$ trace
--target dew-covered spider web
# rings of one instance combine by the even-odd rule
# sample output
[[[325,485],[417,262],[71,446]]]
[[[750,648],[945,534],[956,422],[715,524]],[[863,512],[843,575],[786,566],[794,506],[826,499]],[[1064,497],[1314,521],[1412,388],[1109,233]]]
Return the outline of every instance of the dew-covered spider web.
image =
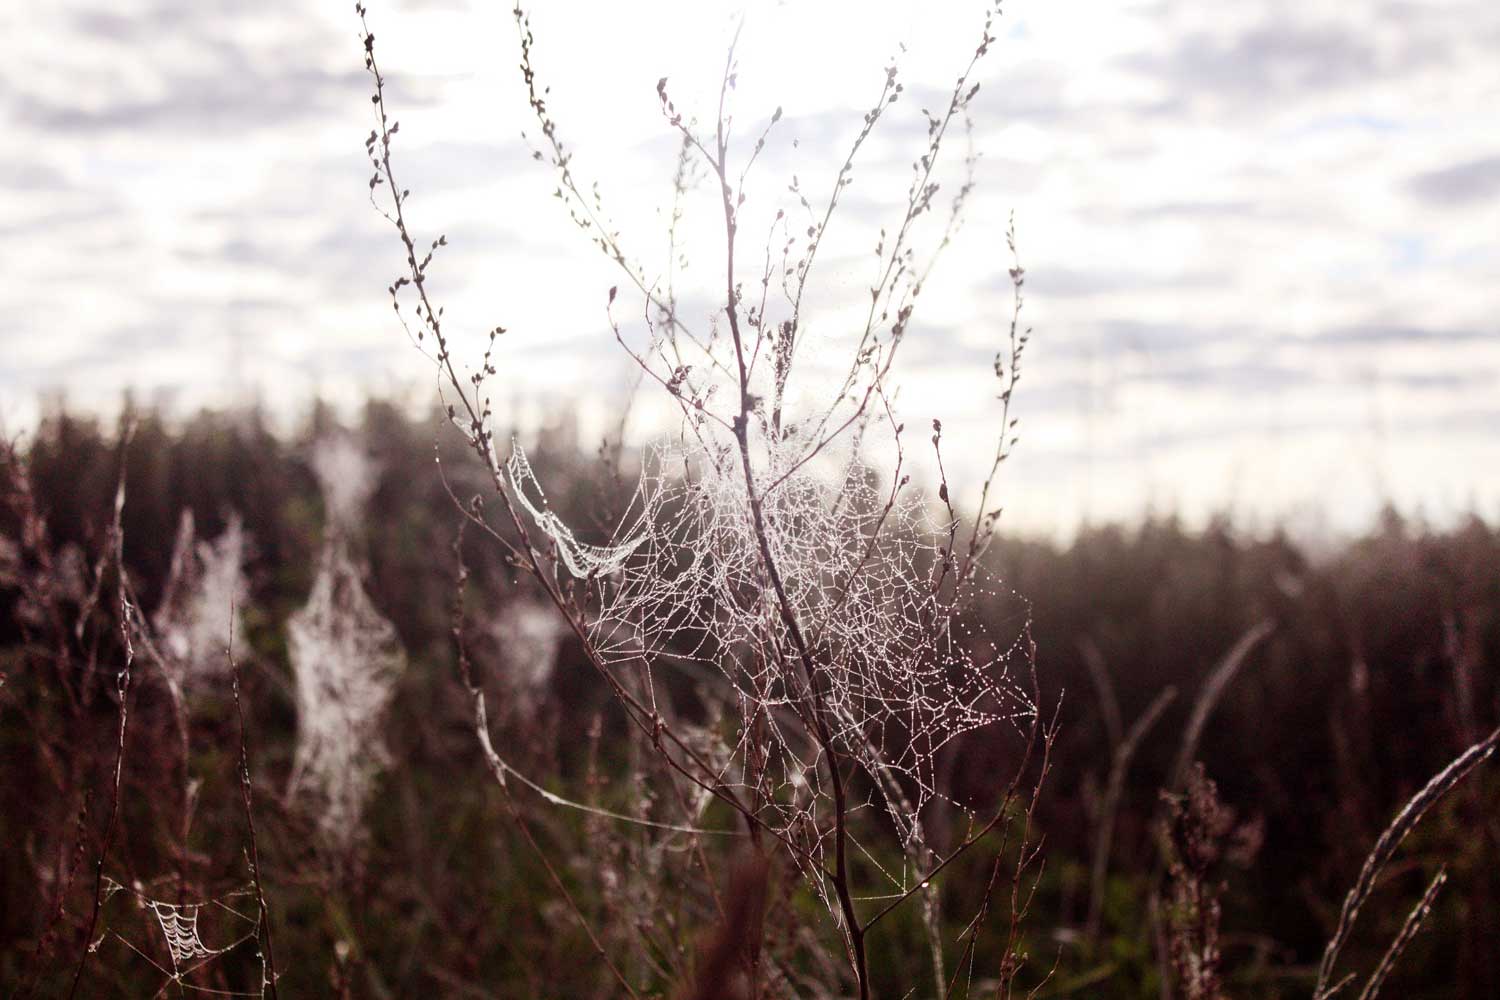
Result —
[[[592,545],[581,542],[564,522],[547,508],[545,494],[532,469],[523,450],[516,445],[505,468],[518,501],[556,546],[560,557],[571,573],[580,578],[612,573],[622,568],[630,556],[644,540],[644,534],[631,535],[626,533],[623,542],[605,546]]]
[[[227,636],[243,634],[242,611],[249,590],[243,571],[246,538],[239,515],[231,515],[223,533],[213,541],[198,539],[192,509],[183,509],[164,594],[153,621],[160,649],[167,661],[164,665],[179,683],[189,687],[194,680],[222,679],[229,672],[229,662],[224,653]]]
[[[146,962],[164,977],[156,996],[167,995],[169,990],[241,997],[262,997],[268,981],[259,939],[262,917],[253,886],[243,886],[209,898],[173,901],[157,897],[147,885],[137,882],[129,887],[106,876],[104,883],[104,902],[109,905],[117,895],[132,902],[137,918],[116,917],[89,946],[94,952],[107,941],[119,942],[136,960]],[[252,957],[259,967],[256,985],[250,990],[228,989],[222,971],[213,969],[213,963],[237,950],[253,949]],[[205,940],[205,934],[211,934],[214,945]],[[105,914],[116,908],[106,904]]]
[[[288,620],[289,651],[294,671],[298,726],[290,792],[308,803],[316,814],[323,845],[340,854],[353,845],[362,831],[361,817],[377,776],[389,758],[382,734],[385,713],[407,660],[393,624],[377,609],[363,587],[363,570],[354,553],[354,540],[373,479],[368,460],[350,443],[337,439],[321,444],[314,458],[330,522],[307,604]]]
[[[152,900],[147,903],[158,920],[175,968],[195,958],[209,957],[220,952],[204,945],[198,931],[198,916],[203,904],[173,904]]]
[[[914,491],[895,488],[859,457],[858,441],[841,454],[791,430],[775,441],[752,434],[752,463],[766,547],[779,574],[784,603],[766,570],[737,442],[699,433],[651,448],[623,530],[610,545],[586,546],[552,512],[529,498],[525,505],[572,573],[596,584],[592,639],[601,659],[621,676],[639,676],[649,692],[655,671],[674,667],[720,677],[739,713],[734,763],[717,780],[755,792],[765,821],[804,842],[816,857],[827,834],[828,778],[815,724],[821,713],[841,758],[858,762],[868,778],[863,806],[885,811],[908,845],[922,840],[921,813],[934,797],[946,797],[937,771],[940,751],[963,733],[1032,719],[1037,708],[1013,675],[1025,648],[1026,615],[1021,600],[976,572],[957,587],[959,557],[948,541],[952,521]],[[513,491],[522,496],[543,496],[518,446],[508,466]],[[988,630],[963,608],[976,599],[1009,604],[1013,616],[992,615]]]

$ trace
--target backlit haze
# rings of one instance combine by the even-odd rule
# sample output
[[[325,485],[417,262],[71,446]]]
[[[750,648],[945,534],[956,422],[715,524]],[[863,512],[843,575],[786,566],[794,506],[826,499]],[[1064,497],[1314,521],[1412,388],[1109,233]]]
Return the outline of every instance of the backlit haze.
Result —
[[[941,418],[951,479],[976,485],[998,429],[992,361],[1011,312],[1004,230],[1012,209],[1027,275],[1025,319],[1036,331],[1015,404],[1023,436],[1004,484],[1007,525],[1066,536],[1078,523],[1177,510],[1193,522],[1226,510],[1245,523],[1341,532],[1365,528],[1384,501],[1443,523],[1469,511],[1500,514],[1500,5],[1489,1],[1200,3],[1027,0],[1007,4],[972,108],[977,185],[962,228],[924,291],[905,346],[898,408],[912,426]],[[59,1],[0,12],[0,268],[0,418],[7,434],[24,432],[59,394],[75,409],[113,413],[127,388],[176,412],[259,400],[292,421],[317,393],[350,406],[371,392],[425,404],[434,398],[432,371],[395,322],[385,290],[403,263],[396,236],[369,205],[363,142],[373,122],[352,2]],[[795,207],[791,176],[820,204],[894,55],[907,90],[863,151],[815,277],[809,331],[834,337],[868,293],[879,226],[899,223],[912,161],[923,150],[923,107],[938,108],[980,38],[982,3],[591,3],[551,0],[534,4],[535,64],[582,183],[596,181],[623,243],[651,274],[664,276],[677,140],[659,112],[655,83],[664,75],[679,109],[711,123],[727,43],[744,13],[732,110],[742,156],[778,105],[786,111],[747,187],[752,218]],[[531,132],[509,3],[372,2],[369,16],[399,132],[395,160],[418,242],[448,236],[432,277],[459,357],[477,356],[488,328],[507,327],[496,354],[500,419],[530,427],[576,413],[586,440],[616,420],[633,378],[607,327],[605,293],[623,277],[568,223],[548,164],[533,161],[521,131]],[[721,284],[722,224],[706,181],[688,198],[681,238],[690,265],[674,279],[687,313],[706,318]],[[958,181],[967,140],[960,131],[945,148],[943,207]],[[628,428],[637,442],[666,427],[643,400]],[[740,253],[758,266],[766,227],[746,222]],[[623,291],[615,314],[628,325],[640,309]]]

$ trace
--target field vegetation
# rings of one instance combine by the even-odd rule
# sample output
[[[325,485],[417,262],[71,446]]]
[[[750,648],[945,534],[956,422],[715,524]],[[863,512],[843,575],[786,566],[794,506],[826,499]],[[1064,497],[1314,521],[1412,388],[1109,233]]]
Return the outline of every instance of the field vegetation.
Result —
[[[482,485],[484,470],[431,420],[372,403],[352,429],[317,410],[292,437],[274,435],[256,413],[204,413],[181,427],[138,411],[132,436],[59,412],[4,466],[1,565],[0,812],[4,829],[0,980],[16,995],[65,996],[86,945],[96,941],[79,996],[149,995],[164,985],[173,962],[156,918],[133,891],[170,903],[253,892],[239,770],[241,698],[258,854],[282,996],[610,996],[619,989],[552,881],[555,874],[641,995],[673,995],[705,960],[715,918],[694,857],[703,850],[721,893],[736,885],[742,838],[692,839],[549,803],[549,794],[608,811],[678,822],[683,808],[653,791],[658,770],[592,676],[578,639],[558,631],[518,572],[474,531],[463,538],[472,669],[488,696],[494,745],[544,792],[513,781],[509,804],[488,776],[457,665],[452,623],[459,518],[440,480],[406,472],[430,466],[435,435],[455,489]],[[1342,902],[1382,829],[1431,776],[1493,728],[1500,706],[1493,665],[1500,654],[1500,532],[1478,520],[1441,531],[1390,514],[1372,533],[1314,557],[1277,532],[1254,537],[1226,522],[1191,531],[1172,519],[1086,528],[1067,546],[1001,538],[986,559],[1029,602],[1043,700],[1061,705],[1051,770],[1034,816],[1046,856],[1019,946],[1043,995],[1157,997],[1161,987],[1150,900],[1212,899],[1218,989],[1228,997],[1309,996]],[[1384,987],[1387,996],[1486,998],[1498,988],[1497,771],[1482,765],[1431,810],[1383,869],[1344,950],[1338,972],[1372,971],[1433,878],[1446,873],[1429,917]],[[319,846],[326,806],[295,791],[300,731],[294,624],[312,597],[330,536],[342,529],[355,555],[359,584],[407,657],[365,756],[382,761],[348,845]],[[117,672],[125,659],[112,542],[116,486],[127,484],[118,533],[138,627],[164,629],[184,513],[201,545],[220,548],[238,524],[243,558],[230,672],[223,644],[201,650],[203,669],[182,681],[189,750],[184,769],[167,639],[150,652],[136,639],[118,804],[104,870],[110,892],[90,933],[95,863],[104,854],[119,722]],[[769,874],[766,930],[800,996],[837,995],[854,987],[830,929],[796,876],[777,866]],[[613,473],[561,430],[530,442],[529,452],[560,516],[583,519]],[[337,529],[316,472],[321,443],[344,432],[367,460],[370,479],[357,526]],[[920,919],[909,911],[886,928],[870,964],[879,996],[931,982]],[[980,736],[957,739],[941,763],[956,798],[993,801],[1006,748]],[[940,916],[944,942],[959,940],[1004,845],[998,837],[948,878]],[[1228,652],[1254,638],[1202,723],[1181,806],[1163,804],[1197,703]],[[204,964],[191,982],[254,993],[261,968],[252,939]],[[702,676],[663,675],[675,717],[704,724],[713,696]],[[244,936],[246,923],[203,912],[202,942],[215,949]],[[981,936],[974,995],[1003,963],[1001,936]],[[1166,848],[1156,833],[1166,821],[1186,846]],[[215,632],[228,621],[222,604],[203,607]],[[237,895],[229,904],[253,918],[256,905]],[[701,822],[729,825],[711,805]]]
[[[369,89],[369,201],[391,227],[390,324],[437,383],[431,416],[373,401],[355,422],[316,407],[296,433],[274,433],[258,411],[205,412],[184,423],[130,405],[112,428],[58,409],[0,465],[0,978],[18,996],[490,996],[750,998],[831,997],[1492,997],[1500,994],[1500,781],[1489,761],[1500,742],[1500,533],[1479,519],[1439,530],[1389,514],[1368,536],[1313,555],[1284,535],[1154,518],[1132,527],[1084,525],[1066,547],[1002,533],[1029,358],[1021,247],[1013,221],[991,232],[1009,308],[992,323],[993,381],[982,420],[993,443],[978,462],[956,462],[941,418],[905,413],[899,390],[925,287],[969,210],[976,154],[957,156],[1002,11],[982,3],[949,92],[909,95],[900,57],[871,84],[871,103],[820,181],[778,176],[792,150],[781,111],[737,114],[738,36],[706,105],[661,78],[652,96],[677,150],[666,234],[623,233],[550,104],[545,46],[516,7],[517,62],[534,124],[528,139],[568,223],[619,281],[594,292],[615,343],[663,425],[626,434],[631,410],[594,450],[563,420],[539,435],[507,428],[494,403],[529,376],[508,361],[506,327],[455,331],[441,301],[448,236],[426,230],[403,168],[398,91],[382,67],[365,8],[355,7]],[[885,222],[848,219],[848,186],[866,179],[865,142],[904,113],[911,171]],[[853,245],[871,276],[835,323],[813,306],[839,300],[830,264]],[[676,237],[685,212],[713,223],[688,260]],[[639,263],[658,243],[668,262],[662,275]]]

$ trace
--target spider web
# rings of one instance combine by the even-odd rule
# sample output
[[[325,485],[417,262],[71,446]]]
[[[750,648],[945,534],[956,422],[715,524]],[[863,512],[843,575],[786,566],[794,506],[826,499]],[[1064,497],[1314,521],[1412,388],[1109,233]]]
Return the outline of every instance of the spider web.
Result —
[[[203,904],[171,904],[150,899],[147,904],[157,918],[168,947],[175,968],[195,958],[210,957],[222,952],[218,949],[209,949],[203,943],[198,931],[198,916]]]
[[[183,508],[164,595],[153,621],[160,647],[167,659],[165,666],[184,687],[194,680],[222,679],[230,667],[224,654],[225,636],[243,634],[241,607],[246,603],[247,587],[243,569],[246,538],[239,515],[231,515],[223,533],[214,541],[198,540],[192,508]]]
[[[560,556],[571,573],[580,578],[612,573],[622,568],[626,561],[645,539],[643,533],[622,543],[605,546],[590,545],[579,541],[563,521],[546,508],[546,496],[521,447],[513,442],[512,454],[506,465],[506,472],[517,500],[556,545]],[[527,494],[533,491],[538,495],[535,503]]]
[[[379,612],[364,589],[362,569],[353,554],[351,536],[357,528],[374,475],[360,452],[338,438],[321,444],[314,460],[329,513],[328,535],[319,558],[318,570],[307,604],[288,620],[289,653],[294,670],[298,729],[289,793],[309,799],[316,810],[323,843],[337,852],[347,851],[362,832],[361,817],[377,776],[389,760],[381,732],[386,710],[407,660],[394,626]]]
[[[239,901],[247,899],[255,903],[254,887],[244,886],[217,897],[200,900],[172,902],[156,898],[139,883],[131,888],[105,876],[105,900],[121,892],[134,899],[139,909],[152,915],[170,965],[164,965],[147,952],[147,942],[136,943],[118,930],[109,927],[89,947],[94,952],[106,938],[114,938],[165,977],[155,996],[165,996],[169,987],[209,994],[245,997],[262,997],[267,983],[267,971],[259,947],[259,933],[263,918],[256,903],[252,914],[238,908]],[[217,959],[251,942],[255,942],[261,969],[259,985],[255,992],[229,991],[191,982],[190,977]],[[229,923],[248,928],[217,948],[205,944],[199,928],[200,917],[206,910],[224,916]]]
[[[822,711],[838,753],[857,762],[870,778],[868,806],[887,813],[908,846],[922,843],[921,810],[941,793],[935,765],[939,751],[964,733],[1030,718],[1037,708],[1011,677],[1011,664],[1021,653],[1025,622],[1014,619],[986,632],[961,613],[967,599],[1006,594],[979,576],[957,594],[950,574],[940,574],[951,521],[933,518],[923,497],[881,486],[881,476],[858,457],[858,439],[839,455],[792,431],[777,439],[755,434],[752,468],[761,500],[765,536],[793,617],[810,650],[811,678],[764,568],[737,445],[700,433],[651,447],[631,506],[636,515],[624,544],[584,547],[554,513],[522,500],[572,573],[598,583],[591,638],[603,661],[622,672],[639,671],[647,688],[660,665],[709,669],[726,681],[738,708],[737,774],[728,768],[720,780],[748,788],[750,756],[764,757],[765,819],[820,852],[828,831],[818,821],[829,799],[822,751],[811,737],[813,715]],[[535,481],[518,447],[510,464],[516,492]],[[828,456],[816,463],[805,460],[815,450]],[[898,887],[906,874],[887,873]]]

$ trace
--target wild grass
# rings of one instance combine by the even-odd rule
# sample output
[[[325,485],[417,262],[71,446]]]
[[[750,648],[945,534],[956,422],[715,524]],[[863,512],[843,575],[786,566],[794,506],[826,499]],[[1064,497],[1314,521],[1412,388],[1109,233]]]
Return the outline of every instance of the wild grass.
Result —
[[[207,416],[186,430],[141,412],[128,449],[106,428],[59,414],[6,463],[1,718],[5,854],[0,978],[13,993],[64,996],[87,945],[109,930],[86,964],[79,995],[151,994],[164,977],[127,942],[171,969],[155,918],[108,884],[93,939],[86,936],[98,858],[107,878],[168,903],[241,899],[259,874],[272,934],[261,934],[285,994],[609,995],[619,991],[556,889],[560,881],[623,973],[643,995],[690,989],[724,925],[739,926],[732,889],[744,839],[621,826],[609,812],[708,830],[733,815],[720,805],[660,796],[656,766],[597,687],[575,639],[562,640],[546,682],[516,677],[499,639],[470,643],[476,682],[501,707],[524,679],[531,702],[490,716],[494,749],[537,787],[509,779],[510,802],[555,869],[553,882],[487,774],[451,645],[455,524],[443,485],[398,473],[430,458],[434,424],[372,404],[356,435],[380,465],[361,532],[367,591],[409,654],[381,730],[392,764],[377,777],[361,856],[345,870],[331,870],[314,844],[319,817],[286,796],[298,736],[287,622],[310,594],[326,522],[311,459],[328,417],[283,441],[246,416]],[[1312,560],[1286,538],[1155,522],[1132,529],[1096,528],[1065,547],[1001,539],[988,556],[1030,594],[1046,699],[1068,689],[1048,784],[1035,813],[1048,861],[1022,932],[1035,983],[1057,962],[1047,990],[1106,998],[1157,995],[1162,987],[1148,918],[1158,789],[1167,784],[1192,712],[1180,695],[1145,728],[1120,782],[1102,890],[1092,878],[1116,753],[1078,639],[1098,646],[1126,719],[1141,719],[1166,686],[1196,693],[1245,631],[1267,616],[1277,623],[1222,690],[1195,755],[1239,820],[1262,828],[1259,853],[1223,858],[1204,878],[1220,888],[1219,970],[1229,997],[1313,996],[1326,945],[1340,940],[1331,983],[1358,972],[1351,996],[1374,980],[1384,996],[1485,996],[1496,980],[1495,771],[1482,762],[1442,799],[1418,793],[1470,744],[1460,705],[1482,720],[1500,709],[1489,664],[1500,649],[1492,574],[1500,533],[1478,521],[1443,533],[1394,519],[1333,555]],[[203,538],[220,538],[247,495],[244,628],[234,641],[251,781],[244,787],[232,677],[189,694],[191,820],[182,836],[180,739],[165,670],[136,644],[115,837],[103,852],[119,725],[115,683],[123,653],[118,604],[90,597],[101,550],[107,555],[119,469],[127,480],[120,551],[145,621],[165,593],[181,510],[192,508]],[[767,872],[764,951],[781,957],[765,989],[806,996],[845,994],[855,986],[806,889],[774,865]],[[884,927],[870,976],[879,994],[934,990],[923,915],[907,909]],[[463,542],[468,630],[531,599],[502,557],[469,533]],[[1006,868],[961,860],[937,906],[950,977],[991,876],[1007,886],[1016,853],[1005,846]],[[528,442],[560,516],[579,516],[609,472],[565,447],[566,433]],[[973,736],[957,739],[942,771],[957,795],[993,794],[996,746]],[[194,984],[254,993],[263,971],[252,950],[225,954],[192,976]],[[683,671],[661,685],[686,723],[712,729],[701,675]],[[1372,846],[1414,795],[1431,806],[1394,850],[1362,878]],[[1003,961],[1004,925],[992,925],[973,939],[978,970]],[[457,486],[480,484],[483,470],[449,443],[444,463]],[[202,917],[203,942],[217,948],[243,931]],[[1359,886],[1357,918],[1339,935],[1341,902]],[[259,863],[249,863],[248,786]],[[900,848],[874,854],[882,866],[902,864]],[[550,794],[600,811],[558,808]],[[1097,891],[1097,937],[1088,934]]]

